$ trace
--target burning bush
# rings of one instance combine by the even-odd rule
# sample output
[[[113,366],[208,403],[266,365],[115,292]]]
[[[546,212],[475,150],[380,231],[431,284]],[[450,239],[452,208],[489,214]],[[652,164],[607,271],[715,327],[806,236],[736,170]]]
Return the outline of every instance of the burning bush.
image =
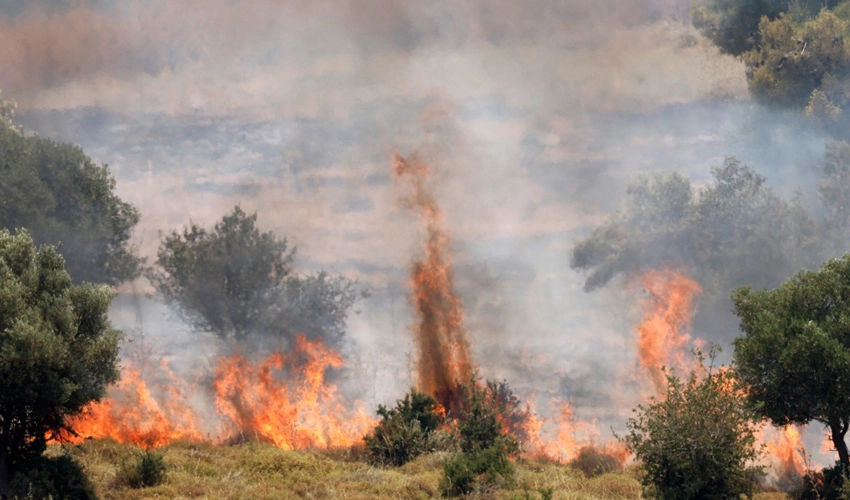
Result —
[[[363,438],[372,460],[378,464],[400,466],[421,455],[434,451],[435,441],[431,438],[444,419],[444,412],[436,400],[431,396],[413,390],[402,399],[398,401],[395,408],[389,409],[382,405],[379,406],[377,413],[381,418],[373,433]]]

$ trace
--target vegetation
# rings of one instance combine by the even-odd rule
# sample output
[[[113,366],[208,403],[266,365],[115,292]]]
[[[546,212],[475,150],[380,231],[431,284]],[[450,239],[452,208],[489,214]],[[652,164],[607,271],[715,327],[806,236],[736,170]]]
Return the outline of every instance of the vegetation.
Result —
[[[589,272],[584,289],[591,290],[607,283],[617,275],[676,263],[692,271],[696,280],[704,287],[708,297],[727,297],[731,287],[747,284],[764,287],[773,284],[776,276],[788,276],[801,264],[824,252],[814,237],[817,225],[801,204],[784,201],[765,184],[765,178],[731,156],[720,166],[712,168],[713,182],[700,190],[695,190],[688,179],[677,173],[668,175],[640,176],[628,189],[625,209],[612,217],[589,236],[574,245],[571,255],[571,267]]]
[[[841,464],[850,467],[850,457],[844,438],[850,425],[850,341],[847,327],[850,322],[850,253],[841,258],[829,260],[817,271],[802,271],[775,289],[755,291],[746,286],[733,292],[734,311],[740,318],[743,336],[735,340],[734,362],[739,379],[753,408],[775,425],[804,424],[814,421],[824,424],[829,430]]]
[[[111,328],[106,316],[113,293],[106,287],[92,284],[74,285],[64,267],[64,260],[53,246],[44,246],[37,249],[28,233],[23,231],[14,236],[8,230],[0,230],[0,361],[0,494],[9,494],[14,474],[25,474],[38,464],[39,456],[45,448],[48,437],[74,430],[65,428],[65,418],[79,412],[86,404],[103,396],[107,385],[118,380],[117,362],[120,333]]]
[[[166,475],[166,467],[163,455],[157,452],[150,450],[144,450],[137,455],[134,460],[127,462],[123,462],[116,477],[116,484],[135,489],[151,487],[159,485],[164,482]]]
[[[667,377],[667,389],[663,400],[653,399],[647,406],[639,405],[627,423],[628,433],[622,440],[640,462],[643,473],[641,480],[645,496],[664,500],[693,500],[739,498],[740,494],[751,497],[754,491],[757,477],[763,473],[763,468],[755,465],[760,453],[755,449],[755,430],[751,413],[746,406],[743,396],[734,388],[734,376],[727,370],[704,366],[702,355],[698,354],[700,369],[704,374],[692,371],[686,381],[671,374]]]
[[[27,228],[36,244],[59,244],[66,261],[66,270],[74,280],[114,284],[137,277],[140,273],[142,261],[132,254],[129,241],[132,230],[139,220],[139,213],[135,207],[123,201],[114,194],[115,182],[107,165],[96,165],[79,147],[23,133],[11,123],[14,107],[0,99],[0,227],[13,231],[20,228]]]
[[[314,276],[298,277],[292,274],[293,249],[289,249],[286,239],[279,239],[271,232],[261,233],[256,224],[256,214],[248,215],[237,206],[209,231],[193,224],[181,233],[174,232],[165,238],[159,249],[157,263],[161,270],[150,272],[150,278],[164,296],[179,307],[198,329],[213,332],[223,338],[245,339],[251,331],[289,339],[297,333],[322,337],[331,342],[339,340],[343,333],[347,315],[359,296],[350,280],[323,272]]]
[[[817,13],[824,6],[831,7],[840,2],[833,0],[770,0],[766,1],[754,0],[703,0],[695,3],[693,10],[693,25],[724,52],[738,57],[761,43],[760,22],[775,20],[783,14],[791,13],[797,17],[809,16]]]
[[[90,440],[78,446],[67,447],[67,453],[85,467],[99,497],[119,500],[149,498],[282,499],[287,500],[304,498],[323,499],[340,498],[369,500],[434,499],[440,497],[440,484],[446,452],[423,455],[401,467],[385,468],[360,459],[362,452],[356,450],[316,451],[285,451],[266,444],[250,443],[229,446],[221,445],[177,443],[158,449],[168,466],[167,479],[158,486],[141,489],[133,489],[114,481],[122,463],[134,460],[140,451],[136,446],[119,444],[108,440]],[[523,498],[526,489],[533,492],[543,488],[553,488],[555,500],[575,499],[622,500],[638,498],[640,487],[633,470],[590,478],[566,465],[545,461],[516,461],[515,468],[516,485],[489,492],[491,499],[507,500],[515,496]],[[60,447],[51,447],[46,454],[63,454]]]
[[[371,435],[364,437],[366,447],[374,463],[395,466],[400,466],[424,454],[435,451],[438,446],[433,435],[444,422],[444,413],[434,397],[412,390],[405,397],[397,402],[395,408],[389,409],[380,404],[377,413],[381,419]]]
[[[518,403],[506,383],[488,382],[482,386],[477,382],[477,377],[473,376],[471,380],[462,386],[463,399],[462,410],[457,416],[460,451],[447,458],[444,464],[444,476],[441,482],[441,491],[444,496],[455,496],[472,492],[474,488],[498,485],[512,485],[514,480],[514,467],[509,458],[520,455],[520,443],[509,431],[504,424],[511,411],[517,407]]]
[[[569,462],[571,466],[581,471],[588,477],[594,477],[599,475],[618,471],[622,469],[621,461],[615,457],[596,447],[591,445],[581,447],[574,459]]]

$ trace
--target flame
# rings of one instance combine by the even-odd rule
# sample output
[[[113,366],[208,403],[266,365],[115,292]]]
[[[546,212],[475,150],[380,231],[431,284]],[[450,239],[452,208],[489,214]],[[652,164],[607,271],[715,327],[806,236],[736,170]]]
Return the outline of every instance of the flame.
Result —
[[[352,446],[376,424],[361,407],[349,412],[334,385],[326,383],[324,374],[328,368],[338,368],[344,365],[341,356],[318,341],[311,342],[300,334],[288,356],[279,353],[273,354],[257,367],[253,367],[240,353],[223,359],[216,369],[214,385],[217,411],[231,423],[232,430],[252,438],[271,442],[283,449],[324,448]],[[275,373],[281,373],[288,367],[291,377],[276,377]]]
[[[451,260],[447,251],[450,241],[449,235],[443,227],[441,210],[425,184],[431,173],[428,165],[416,158],[404,158],[397,154],[394,160],[394,174],[399,183],[404,176],[410,179],[411,195],[401,201],[406,208],[419,210],[425,223],[427,240],[424,257],[413,264],[411,278],[414,303],[420,320],[413,328],[418,351],[417,380],[419,390],[435,396],[450,412],[457,409],[459,398],[458,382],[471,380],[471,363],[462,305],[454,290]]]
[[[344,363],[340,355],[327,347],[319,340],[309,341],[303,335],[297,337],[291,350],[286,354],[278,352],[259,363],[253,363],[238,354],[217,359],[213,386],[218,423],[216,432],[206,434],[211,441],[223,441],[234,436],[270,442],[284,449],[347,447],[356,444],[376,424],[358,401],[350,411],[335,386],[324,379],[328,368],[341,368]],[[69,420],[68,425],[75,433],[58,435],[59,440],[77,443],[86,438],[112,438],[123,443],[133,443],[147,447],[157,447],[176,441],[204,441],[204,434],[199,427],[199,412],[189,401],[190,389],[162,363],[160,372],[165,374],[166,383],[156,385],[152,391],[135,365],[124,366],[121,380],[109,390],[108,397],[90,405],[79,415]]]
[[[649,375],[656,395],[664,394],[666,381],[662,366],[688,367],[689,363],[684,360],[683,349],[691,337],[682,330],[690,324],[695,296],[702,292],[699,284],[681,272],[668,268],[660,270],[651,269],[640,275],[639,282],[649,295],[643,302],[645,314],[637,329],[638,337],[638,356],[640,364]]]
[[[789,425],[783,428],[767,427],[761,430],[758,437],[760,441],[764,443],[765,451],[773,480],[778,483],[791,483],[798,482],[808,469],[805,460],[806,447],[802,440],[799,427]]]
[[[63,440],[77,443],[86,438],[102,438],[109,437],[121,443],[133,443],[147,447],[158,447],[177,440],[192,441],[202,441],[202,434],[198,429],[196,412],[186,403],[185,390],[165,365],[161,364],[162,369],[173,383],[161,389],[162,403],[155,398],[136,365],[123,368],[121,380],[109,390],[109,397],[88,406],[81,414],[70,419],[68,425],[76,433],[61,436]]]

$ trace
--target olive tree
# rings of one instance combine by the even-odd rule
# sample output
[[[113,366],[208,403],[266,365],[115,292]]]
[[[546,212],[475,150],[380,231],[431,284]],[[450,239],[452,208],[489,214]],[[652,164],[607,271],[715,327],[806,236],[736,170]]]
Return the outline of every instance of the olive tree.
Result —
[[[850,254],[845,254],[842,258],[827,260],[818,271],[803,270],[775,289],[753,290],[746,286],[735,290],[732,297],[743,335],[735,340],[734,362],[739,379],[745,389],[748,399],[757,412],[775,425],[804,424],[814,421],[824,424],[830,432],[832,442],[843,466],[850,466],[850,458],[844,438],[850,425]]]
[[[231,213],[226,215],[210,230],[194,224],[180,232],[173,232],[165,238],[159,249],[157,263],[160,269],[151,272],[150,277],[162,294],[173,304],[200,330],[212,332],[222,338],[231,338],[241,342],[253,333],[269,336],[290,338],[299,332],[311,337],[320,336],[329,341],[339,340],[342,336],[348,313],[360,295],[351,280],[322,271],[314,275],[300,276],[293,272],[294,249],[290,249],[285,238],[279,240],[273,232],[261,232],[256,223],[257,214],[248,215],[237,205]]]
[[[70,276],[65,270],[63,257],[51,246],[36,247],[26,230],[14,235],[0,228],[0,495],[9,495],[12,474],[25,473],[29,462],[36,459],[45,448],[48,439],[64,431],[74,432],[65,425],[67,417],[78,414],[89,403],[103,397],[108,384],[115,382],[119,376],[117,365],[121,333],[110,326],[106,313],[114,293],[106,286],[90,284],[73,285]]]

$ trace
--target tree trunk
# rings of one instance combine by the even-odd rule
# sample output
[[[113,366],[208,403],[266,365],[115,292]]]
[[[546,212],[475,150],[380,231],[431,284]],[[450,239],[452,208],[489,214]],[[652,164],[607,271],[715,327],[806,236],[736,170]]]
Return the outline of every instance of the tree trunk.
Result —
[[[848,448],[844,438],[848,428],[848,422],[844,421],[832,421],[830,425],[831,436],[833,444],[839,455],[839,461],[842,466],[846,467],[850,466],[850,454],[848,454]]]
[[[9,471],[6,462],[6,456],[7,454],[5,449],[0,450],[0,499],[8,499],[11,493],[10,482],[11,480]]]

